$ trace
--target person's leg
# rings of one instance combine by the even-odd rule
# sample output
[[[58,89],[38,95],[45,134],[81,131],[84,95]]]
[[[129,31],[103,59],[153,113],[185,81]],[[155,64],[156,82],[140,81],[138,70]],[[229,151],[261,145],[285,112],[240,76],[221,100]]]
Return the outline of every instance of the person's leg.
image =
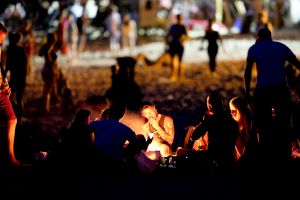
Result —
[[[215,72],[216,66],[216,58],[218,49],[216,48],[208,48],[209,60],[209,64],[210,70],[212,73]]]
[[[18,119],[19,124],[21,122],[21,118],[23,113],[23,97],[25,89],[25,84],[24,85],[20,85],[17,87],[16,96],[17,106],[17,110],[16,114]]]
[[[278,153],[277,159],[278,158],[282,159],[289,158],[291,154],[291,134],[290,130],[291,120],[291,99],[290,92],[288,88],[274,88],[273,94],[274,94],[273,98],[274,108],[275,114],[274,112],[273,123],[274,130],[273,137],[273,144],[277,147]]]
[[[262,88],[256,88],[253,97],[253,128],[256,133],[258,133],[258,139],[259,143],[262,147],[266,146],[270,138],[270,134],[272,117],[272,107],[270,99],[266,89]]]
[[[180,48],[178,54],[178,78],[182,78],[181,77],[183,73],[182,59],[184,50],[183,48]]]
[[[172,66],[171,77],[171,81],[175,82],[176,81],[178,80],[178,74],[179,66],[180,62],[179,64],[179,59],[178,55],[174,55],[172,58]]]

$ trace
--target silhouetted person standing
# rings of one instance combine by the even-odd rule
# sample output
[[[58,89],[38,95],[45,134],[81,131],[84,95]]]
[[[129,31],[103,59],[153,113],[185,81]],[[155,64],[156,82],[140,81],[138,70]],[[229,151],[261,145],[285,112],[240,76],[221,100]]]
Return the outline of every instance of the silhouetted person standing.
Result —
[[[218,32],[213,29],[214,21],[213,19],[209,19],[207,30],[205,31],[205,35],[203,39],[202,40],[202,45],[204,41],[207,40],[208,42],[207,52],[209,57],[209,65],[211,73],[215,72],[216,68],[216,59],[218,52],[219,47],[218,43],[218,39],[222,44],[222,40]],[[201,48],[202,50],[202,46],[201,44]]]
[[[23,47],[19,46],[18,44],[21,39],[21,34],[18,32],[10,32],[8,38],[9,36],[9,45],[7,49],[7,61],[6,65],[5,74],[9,71],[10,71],[10,86],[12,90],[12,96],[16,95],[16,106],[14,109],[15,113],[17,116],[19,123],[21,122],[21,118],[23,111],[23,96],[25,91],[26,83],[26,79],[29,61],[28,63],[28,55],[26,51]]]
[[[256,80],[256,85],[253,96],[253,124],[258,132],[259,138],[259,142],[267,156],[274,155],[276,159],[290,157],[290,153],[289,128],[291,120],[291,96],[285,72],[285,63],[288,61],[299,69],[300,69],[300,63],[292,51],[284,44],[272,40],[270,29],[264,28],[259,30],[257,37],[256,43],[249,48],[247,58],[247,64],[244,75],[245,81],[245,94],[248,99],[250,98],[250,87],[253,65],[256,64],[257,77]]]

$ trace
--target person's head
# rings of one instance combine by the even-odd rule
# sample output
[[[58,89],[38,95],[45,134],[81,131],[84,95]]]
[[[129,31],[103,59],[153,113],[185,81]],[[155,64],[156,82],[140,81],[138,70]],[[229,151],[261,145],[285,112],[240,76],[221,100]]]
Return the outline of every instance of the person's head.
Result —
[[[47,43],[52,44],[54,44],[56,42],[57,38],[55,33],[48,33],[47,36]]]
[[[183,21],[183,17],[181,13],[180,13],[176,15],[176,19],[177,23],[182,23]]]
[[[249,120],[251,116],[250,117],[251,113],[247,102],[247,100],[241,97],[233,97],[229,102],[229,107],[231,112],[232,118],[236,121],[241,123],[243,117],[247,117]]]
[[[123,103],[115,102],[109,107],[109,110],[107,112],[107,119],[115,119],[120,120],[124,115],[126,111],[126,107]]]
[[[219,112],[219,111],[223,110],[223,98],[220,93],[215,91],[216,92],[212,92],[207,98],[207,106],[208,110],[215,113],[215,112]]]
[[[268,14],[266,10],[261,10],[263,11],[259,12],[258,17],[259,22],[263,23],[267,23],[269,21],[268,16]]]
[[[18,32],[9,32],[8,36],[9,44],[12,45],[17,45],[18,43],[21,39],[22,35]]]
[[[72,123],[73,125],[76,124],[76,125],[81,124],[88,124],[90,122],[90,118],[91,112],[89,110],[85,109],[79,109],[76,114],[74,118]]]
[[[258,41],[267,40],[272,40],[272,36],[271,31],[267,28],[263,28],[259,30],[257,34],[257,39]]]
[[[5,37],[6,37],[8,33],[7,30],[4,25],[0,23],[0,45],[1,47],[3,43],[5,39]]]
[[[158,115],[158,112],[155,106],[156,105],[154,105],[150,103],[147,103],[143,105],[141,109],[141,115],[147,119],[151,119],[152,118],[156,119]]]
[[[115,12],[118,12],[118,7],[116,5],[112,4],[110,5],[109,5],[107,9],[109,15],[110,14],[111,14]]]
[[[110,108],[108,107],[104,109],[103,109],[100,114],[100,118],[98,119],[103,120],[107,120],[108,119],[108,115],[110,111]]]
[[[125,14],[123,18],[123,23],[126,25],[128,25],[131,19],[131,18],[130,14]]]
[[[215,19],[213,18],[209,18],[208,21],[207,30],[212,30],[213,28],[214,23],[215,25]]]

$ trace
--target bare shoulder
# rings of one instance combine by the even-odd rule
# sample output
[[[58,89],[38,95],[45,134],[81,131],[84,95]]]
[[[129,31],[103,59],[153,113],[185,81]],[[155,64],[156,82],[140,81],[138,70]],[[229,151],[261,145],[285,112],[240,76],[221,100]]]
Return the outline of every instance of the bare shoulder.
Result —
[[[166,116],[165,119],[165,124],[169,127],[173,127],[173,120],[171,116]]]

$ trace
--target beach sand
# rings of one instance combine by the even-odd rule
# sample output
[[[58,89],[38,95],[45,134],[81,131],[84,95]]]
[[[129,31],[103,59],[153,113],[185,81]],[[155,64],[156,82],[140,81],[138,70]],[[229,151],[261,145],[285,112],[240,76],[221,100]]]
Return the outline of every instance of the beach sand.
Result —
[[[169,65],[157,65],[154,67],[140,63],[135,66],[135,81],[139,87],[143,95],[143,101],[153,102],[161,113],[167,114],[172,116],[174,120],[176,135],[177,133],[176,142],[179,146],[183,141],[186,126],[199,123],[206,108],[206,97],[213,91],[220,91],[224,98],[224,105],[226,106],[231,98],[237,96],[243,96],[244,92],[244,81],[243,77],[246,64],[245,60],[240,58],[245,54],[238,51],[240,59],[217,59],[217,65],[216,72],[212,75],[209,69],[207,61],[201,61],[201,58],[194,58],[194,62],[183,62],[183,74],[181,78],[176,81],[171,81],[171,69]],[[98,57],[99,66],[94,64],[95,60],[82,62],[81,66],[69,62],[65,59],[61,59],[59,65],[67,81],[68,85],[72,92],[72,98],[75,106],[73,110],[69,112],[62,112],[59,102],[51,107],[51,111],[48,113],[41,112],[41,100],[43,85],[40,73],[42,64],[41,61],[35,63],[34,69],[31,75],[31,79],[27,85],[24,100],[24,116],[22,120],[22,124],[39,124],[46,132],[52,136],[57,136],[61,127],[69,125],[78,108],[86,108],[92,110],[92,119],[98,116],[105,105],[100,105],[92,106],[87,103],[88,98],[94,96],[104,96],[106,91],[111,87],[111,71],[109,65],[105,66]],[[122,121],[134,130],[137,134],[141,134],[140,129],[133,120],[139,120],[139,113],[129,111]],[[255,83],[255,69],[253,72],[253,87]]]
[[[171,115],[174,119],[175,131],[175,145],[181,146],[185,135],[185,126],[199,123],[206,108],[205,98],[213,91],[218,90],[224,97],[224,102],[226,106],[231,97],[238,96],[243,96],[244,88],[244,81],[243,76],[246,64],[244,59],[223,60],[218,58],[216,72],[213,76],[209,70],[208,64],[205,60],[191,63],[184,62],[183,75],[178,81],[172,82],[170,78],[171,70],[169,66],[160,66],[152,67],[138,64],[135,68],[135,81],[141,89],[144,101],[154,102],[160,112]],[[94,96],[103,96],[111,84],[111,73],[109,65],[100,67],[91,63],[81,64],[74,67],[63,59],[59,65],[67,79],[68,85],[72,91],[72,95],[75,107],[69,112],[62,112],[59,103],[52,106],[49,113],[42,112],[41,103],[43,84],[40,73],[41,67],[41,62],[36,62],[26,89],[24,100],[24,115],[16,133],[16,155],[23,161],[32,159],[32,153],[38,150],[49,150],[52,144],[56,142],[61,128],[69,125],[77,109],[82,108],[91,109],[93,117],[99,115],[104,104],[97,106],[86,103],[88,98]],[[229,199],[240,199],[240,184],[234,180],[207,180],[192,176],[181,176],[177,178],[170,176],[153,176],[149,182],[141,182],[142,177],[121,177],[114,176],[104,179],[100,191],[97,185],[100,180],[77,182],[81,188],[81,196],[76,196],[74,190],[67,195],[75,195],[77,199],[97,199],[107,195],[111,199],[116,199],[124,197],[137,198],[141,195],[152,193],[146,199],[156,198],[161,193],[165,198],[169,197],[175,199],[185,194],[187,198],[202,197],[209,199],[220,199],[225,196]],[[128,110],[122,122],[132,128],[136,133],[140,133],[141,120],[138,112]],[[26,179],[16,187],[26,195]],[[44,191],[38,193],[45,197]],[[35,190],[30,187],[30,191]],[[49,191],[45,191],[47,196]]]

